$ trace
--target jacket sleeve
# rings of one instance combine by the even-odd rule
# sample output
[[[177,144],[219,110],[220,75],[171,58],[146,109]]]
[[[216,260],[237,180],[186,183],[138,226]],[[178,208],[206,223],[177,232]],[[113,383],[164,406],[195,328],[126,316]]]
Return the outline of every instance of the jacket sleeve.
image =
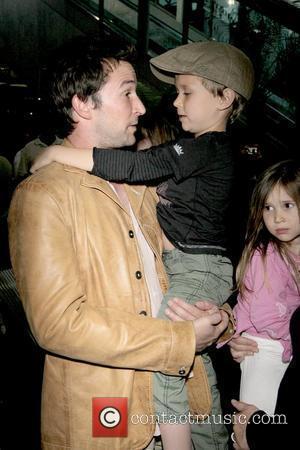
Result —
[[[71,227],[70,213],[65,214],[62,200],[49,193],[49,188],[27,180],[16,191],[12,201],[9,218],[11,259],[19,292],[31,330],[40,346],[52,353],[68,358],[112,367],[156,370],[176,375],[182,366],[189,368],[194,360],[195,344],[195,336],[192,322],[180,322],[176,323],[146,317],[115,308],[103,307],[103,303],[98,307],[91,303],[87,296],[84,277],[79,269],[79,263],[74,242],[74,223]],[[109,306],[109,298],[104,304]]]
[[[229,320],[227,328],[224,331],[220,336],[216,342],[217,344],[217,348],[221,347],[226,343],[233,337],[236,327],[236,323],[234,315],[232,310],[229,304],[225,303],[218,309],[222,310],[227,313]]]

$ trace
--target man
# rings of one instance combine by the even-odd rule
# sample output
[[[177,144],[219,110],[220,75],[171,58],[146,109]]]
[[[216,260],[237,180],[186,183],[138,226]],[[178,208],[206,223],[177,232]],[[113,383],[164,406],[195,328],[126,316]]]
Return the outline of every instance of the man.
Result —
[[[54,163],[42,169],[19,186],[12,202],[9,219],[11,255],[18,288],[31,329],[38,342],[47,352],[45,363],[42,399],[42,445],[45,450],[123,449],[131,450],[147,448],[152,439],[155,427],[152,393],[152,371],[161,371],[170,375],[187,374],[193,362],[195,353],[217,338],[228,324],[227,314],[212,311],[194,321],[165,321],[152,318],[159,306],[163,290],[168,286],[161,258],[162,245],[161,234],[155,215],[156,198],[153,191],[144,187],[113,184],[97,178],[84,171]],[[65,144],[80,148],[129,146],[135,142],[135,132],[139,117],[146,111],[136,93],[136,76],[127,51],[106,42],[99,48],[77,43],[65,51],[58,60],[53,83],[53,98],[57,108],[65,121]],[[106,423],[107,427],[103,435],[103,421],[98,414],[106,408],[92,409],[92,398],[128,398],[128,436],[119,435]],[[195,367],[195,381],[202,372]],[[96,422],[92,433],[93,416]]]

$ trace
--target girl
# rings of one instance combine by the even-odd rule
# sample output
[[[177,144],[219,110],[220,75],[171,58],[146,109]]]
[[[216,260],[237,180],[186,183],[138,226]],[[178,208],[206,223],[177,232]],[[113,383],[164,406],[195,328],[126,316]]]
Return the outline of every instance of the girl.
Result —
[[[237,334],[256,340],[259,352],[247,357],[241,362],[241,373],[240,400],[257,406],[270,414],[274,414],[278,388],[291,356],[291,341],[289,331],[290,318],[295,310],[300,304],[299,287],[300,243],[300,221],[299,216],[300,194],[300,167],[293,161],[284,161],[273,166],[264,172],[254,190],[252,198],[245,247],[237,271],[237,284],[239,291],[238,302],[234,310],[237,322]]]

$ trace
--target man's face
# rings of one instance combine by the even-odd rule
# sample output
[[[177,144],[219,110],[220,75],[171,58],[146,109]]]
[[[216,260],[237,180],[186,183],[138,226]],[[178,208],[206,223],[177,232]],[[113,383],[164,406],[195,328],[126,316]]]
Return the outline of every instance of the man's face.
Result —
[[[99,96],[100,105],[92,110],[92,122],[94,135],[97,137],[98,145],[102,147],[120,147],[133,145],[135,142],[135,134],[139,116],[145,114],[145,107],[137,95],[136,90],[136,75],[132,66],[127,62],[121,60],[108,75],[108,79],[104,85],[96,95]]]

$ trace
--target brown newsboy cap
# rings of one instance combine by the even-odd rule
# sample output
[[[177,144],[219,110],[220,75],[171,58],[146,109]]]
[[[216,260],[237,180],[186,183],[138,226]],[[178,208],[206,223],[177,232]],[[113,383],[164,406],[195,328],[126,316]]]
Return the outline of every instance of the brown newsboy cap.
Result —
[[[157,78],[167,83],[174,84],[176,74],[187,74],[199,76],[219,83],[233,90],[248,100],[251,98],[254,85],[254,71],[253,66],[249,58],[239,49],[227,43],[212,41],[205,41],[203,42],[196,42],[180,46],[151,59],[150,66],[153,73]]]

